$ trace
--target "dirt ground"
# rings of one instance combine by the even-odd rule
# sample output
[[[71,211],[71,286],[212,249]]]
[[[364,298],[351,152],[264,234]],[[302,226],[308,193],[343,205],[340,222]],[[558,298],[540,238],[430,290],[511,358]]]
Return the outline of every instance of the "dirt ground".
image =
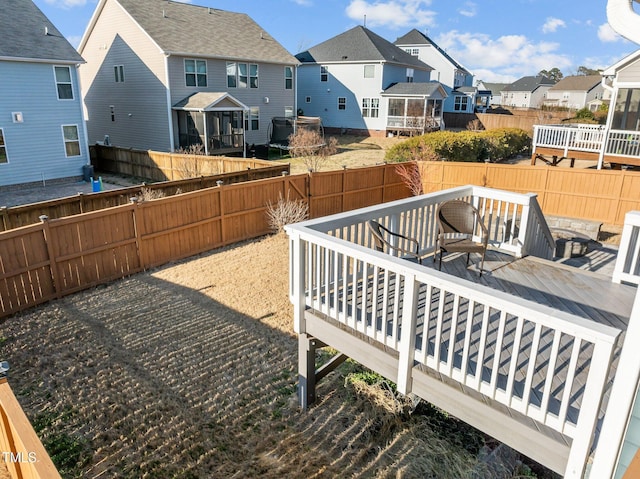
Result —
[[[61,467],[62,477],[105,478],[263,478],[406,477],[462,477],[457,466],[472,467],[476,460],[459,445],[451,446],[439,427],[435,428],[424,421],[391,413],[377,401],[356,393],[345,378],[360,367],[348,361],[320,384],[318,404],[303,414],[296,404],[297,342],[292,331],[292,308],[288,299],[288,241],[283,234],[215,251],[64,298],[17,315],[0,323],[0,356],[11,363],[10,384],[47,449]],[[458,456],[450,452],[462,448]]]

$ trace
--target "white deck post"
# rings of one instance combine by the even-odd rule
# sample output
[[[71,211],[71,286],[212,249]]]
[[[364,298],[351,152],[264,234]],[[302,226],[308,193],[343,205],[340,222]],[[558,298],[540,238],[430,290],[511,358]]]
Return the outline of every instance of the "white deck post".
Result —
[[[597,421],[602,398],[602,392],[606,383],[613,354],[614,344],[600,341],[594,344],[594,349],[590,364],[586,385],[577,423],[575,436],[572,442],[564,478],[569,478],[582,479],[588,457]],[[604,476],[590,476],[599,478]]]
[[[538,141],[537,140],[539,132],[539,125],[534,125],[533,139],[532,144],[532,157],[535,153]]]
[[[535,193],[526,193],[527,198],[525,203],[523,204],[518,235],[516,256],[521,257],[529,253],[527,250],[528,245],[526,243],[528,226],[531,222],[531,217],[532,212],[530,207],[531,199],[537,196]]]
[[[404,291],[402,312],[401,335],[400,339],[398,373],[397,388],[400,393],[406,394],[412,391],[412,370],[414,362],[415,351],[416,331],[417,306],[418,298],[418,284],[414,275],[406,275],[404,278]]]
[[[640,374],[640,349],[637,344],[640,333],[640,294],[637,293],[635,299],[618,365],[625,365],[617,369],[598,442],[590,474],[591,478],[609,478],[613,477],[625,435],[634,400],[638,390]]]
[[[640,211],[629,211],[626,214],[618,253],[612,277],[612,281],[616,283],[621,283],[625,275],[625,266],[629,260],[630,249],[635,230],[640,226]],[[637,256],[640,239],[636,234],[636,244],[634,250],[634,254],[635,258],[631,258],[630,264],[632,269],[628,273],[633,275],[638,260]],[[635,282],[638,283],[637,279]]]
[[[598,170],[602,169],[604,158],[605,153],[608,143],[609,129],[605,128],[603,133],[603,137],[602,142],[600,148],[599,156],[598,160],[597,167]]]
[[[290,255],[291,259],[290,266],[290,290],[291,298],[294,308],[294,331],[298,334],[306,333],[306,326],[304,317],[305,305],[305,250],[299,234],[295,234],[291,236],[290,245]]]

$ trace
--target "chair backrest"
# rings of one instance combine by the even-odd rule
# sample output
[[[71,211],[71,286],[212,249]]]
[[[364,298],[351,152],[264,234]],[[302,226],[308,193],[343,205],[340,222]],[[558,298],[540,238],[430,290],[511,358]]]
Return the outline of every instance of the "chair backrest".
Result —
[[[374,241],[374,249],[381,252],[384,252],[384,245],[388,244],[383,235],[382,227],[378,222],[373,220],[368,220],[367,225],[371,231]]]
[[[449,234],[454,233],[468,234],[472,235],[479,220],[479,213],[473,205],[465,201],[459,200],[450,200],[440,205],[438,209],[437,218],[439,233]]]

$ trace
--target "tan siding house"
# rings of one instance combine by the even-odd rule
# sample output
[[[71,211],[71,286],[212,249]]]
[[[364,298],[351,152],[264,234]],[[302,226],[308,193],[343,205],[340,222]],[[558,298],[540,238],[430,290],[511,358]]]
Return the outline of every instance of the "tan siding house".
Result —
[[[201,145],[208,154],[242,153],[246,145],[267,143],[271,117],[295,113],[295,77],[298,61],[247,15],[187,4],[160,0],[100,0],[79,48],[87,58],[87,64],[80,72],[84,93],[89,143],[108,140],[117,146],[170,151],[195,144]],[[185,35],[184,24],[196,35]]]

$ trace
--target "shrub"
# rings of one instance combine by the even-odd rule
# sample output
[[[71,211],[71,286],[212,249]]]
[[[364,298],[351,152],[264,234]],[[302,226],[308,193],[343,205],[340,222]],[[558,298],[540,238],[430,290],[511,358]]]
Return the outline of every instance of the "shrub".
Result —
[[[284,231],[284,226],[305,220],[308,216],[308,206],[306,202],[302,200],[291,200],[287,192],[287,199],[283,198],[281,193],[277,202],[274,206],[270,201],[267,205],[267,220],[270,227],[277,233]]]
[[[507,158],[523,152],[530,144],[531,139],[524,130],[513,128],[505,128],[483,131],[465,131],[457,132],[443,131],[435,132],[412,138],[396,145],[388,150],[384,160],[392,162],[400,162],[412,160],[423,160],[440,159],[447,161],[478,162],[487,158],[498,159]]]
[[[331,137],[326,141],[318,131],[304,128],[299,128],[296,133],[289,136],[289,143],[290,153],[293,158],[300,158],[309,171],[319,171],[325,164],[330,156],[337,152],[337,138]]]

